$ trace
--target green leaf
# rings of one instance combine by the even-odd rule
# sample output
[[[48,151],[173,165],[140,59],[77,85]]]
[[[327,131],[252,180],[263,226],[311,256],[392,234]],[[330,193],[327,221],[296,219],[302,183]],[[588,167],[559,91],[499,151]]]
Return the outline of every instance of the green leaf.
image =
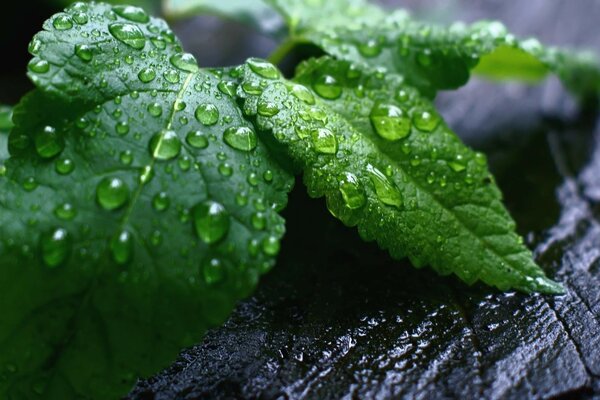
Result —
[[[487,168],[485,156],[468,149],[442,120],[429,101],[395,75],[363,73],[351,63],[325,58],[307,62],[301,66],[295,83],[281,79],[263,80],[251,63],[241,71],[242,83],[238,91],[246,114],[255,118],[257,127],[271,134],[303,170],[305,183],[311,197],[325,196],[331,213],[349,226],[356,226],[364,240],[375,240],[395,258],[409,257],[415,267],[430,265],[440,274],[455,274],[469,284],[479,280],[503,290],[514,288],[524,291],[561,292],[561,286],[545,277],[518,235],[514,232],[515,224],[501,203],[501,194]]]
[[[0,105],[0,162],[7,158],[8,158],[7,135],[13,125],[12,120],[12,108],[4,105]],[[0,173],[3,167],[0,163]]]
[[[467,82],[472,69],[487,77],[536,81],[551,73],[556,73],[566,86],[578,96],[596,95],[600,89],[600,64],[594,55],[544,47],[536,39],[518,40],[499,22],[484,21],[469,25],[458,23],[448,27],[439,26],[414,20],[403,10],[386,13],[362,1],[345,0],[327,1],[328,13],[321,13],[316,0],[272,0],[286,16],[291,34],[299,42],[311,42],[319,46],[327,53],[343,60],[351,61],[364,68],[384,68],[388,71],[400,74],[412,85],[431,96],[438,90],[458,88]],[[340,16],[329,19],[329,15]]]
[[[35,56],[29,66],[29,75],[38,88],[23,98],[14,111],[15,127],[9,136],[10,155],[0,183],[0,398],[19,399],[118,398],[140,376],[146,376],[169,364],[182,348],[198,342],[207,328],[221,323],[237,301],[254,289],[259,275],[271,269],[284,231],[284,222],[277,212],[285,206],[292,178],[273,161],[229,93],[234,89],[221,83],[220,72],[199,70],[193,57],[184,53],[166,24],[133,7],[113,8],[104,4],[78,4],[48,20],[29,48]]]
[[[281,16],[268,4],[269,0],[230,0],[224,1],[202,0],[163,0],[163,8],[166,16],[170,18],[181,18],[201,14],[213,14],[241,22],[257,29],[262,32],[273,34],[280,32],[284,25]]]

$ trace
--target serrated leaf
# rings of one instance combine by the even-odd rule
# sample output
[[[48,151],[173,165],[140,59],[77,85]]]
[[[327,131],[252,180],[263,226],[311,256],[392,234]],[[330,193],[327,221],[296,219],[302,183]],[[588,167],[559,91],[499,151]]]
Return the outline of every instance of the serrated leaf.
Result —
[[[259,276],[272,266],[284,231],[283,219],[276,213],[285,205],[292,180],[271,158],[229,94],[232,88],[220,86],[219,72],[199,70],[194,58],[181,52],[180,44],[162,20],[150,18],[138,8],[79,3],[48,20],[29,48],[35,56],[29,66],[29,74],[38,89],[23,98],[14,111],[15,126],[8,141],[12,157],[5,162],[6,170],[0,180],[0,371],[0,398],[28,399],[115,398],[124,393],[137,377],[152,374],[172,360],[181,348],[197,342],[208,327],[221,323],[238,299],[253,290]],[[225,131],[244,140],[223,142]]]
[[[524,291],[561,292],[561,286],[545,277],[518,235],[514,232],[515,224],[501,203],[501,194],[487,168],[485,156],[468,149],[442,120],[430,102],[396,76],[364,74],[350,63],[325,58],[304,63],[295,83],[283,80],[264,80],[251,64],[243,69],[242,83],[238,91],[246,114],[255,118],[257,127],[271,134],[303,170],[305,182],[311,197],[325,197],[330,212],[349,226],[356,226],[364,240],[375,240],[395,258],[408,256],[416,267],[430,265],[440,274],[455,274],[468,284],[480,280],[503,290],[514,288]]]
[[[280,14],[273,9],[268,0],[229,0],[220,2],[208,0],[163,0],[163,8],[166,16],[172,18],[178,18],[200,14],[213,14],[241,22],[266,33],[276,34],[282,30],[284,24]]]
[[[518,40],[499,22],[484,21],[468,25],[458,23],[448,27],[439,26],[414,20],[403,10],[386,13],[363,1],[349,0],[326,1],[326,6],[330,11],[319,15],[320,8],[314,0],[271,0],[287,17],[291,33],[298,42],[313,42],[326,52],[340,59],[354,62],[364,68],[381,68],[403,75],[408,83],[419,88],[422,92],[433,96],[437,90],[453,89],[464,85],[468,80],[472,69],[487,77],[507,79],[522,79],[535,82],[550,73],[556,73],[566,86],[578,96],[596,95],[600,89],[600,64],[593,54],[579,53],[543,46],[535,39]],[[343,17],[330,19],[327,15],[340,15]],[[354,13],[348,15],[348,9],[355,9]]]

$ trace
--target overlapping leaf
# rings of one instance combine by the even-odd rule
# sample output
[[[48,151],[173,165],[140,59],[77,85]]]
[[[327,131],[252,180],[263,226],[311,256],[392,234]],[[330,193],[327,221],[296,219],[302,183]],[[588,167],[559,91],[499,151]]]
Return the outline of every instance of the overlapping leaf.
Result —
[[[233,73],[242,75],[238,96],[243,99],[244,113],[255,118],[258,128],[269,132],[304,171],[304,180],[312,197],[325,196],[330,212],[349,226],[357,225],[362,238],[376,241],[396,258],[408,256],[416,267],[430,265],[441,274],[455,274],[468,283],[480,280],[504,290],[514,288],[526,291],[561,292],[561,287],[545,277],[514,230],[514,223],[502,204],[501,195],[487,169],[485,156],[468,149],[444,123],[430,102],[396,76],[389,76],[364,74],[349,63],[325,58],[307,62],[301,66],[295,83],[279,79],[267,79],[253,63]]]
[[[260,274],[272,267],[284,230],[283,219],[276,213],[285,205],[291,177],[274,163],[231,97],[231,88],[222,84],[217,72],[201,71],[192,56],[182,53],[180,45],[163,21],[149,17],[139,8],[79,3],[48,20],[29,48],[35,56],[29,65],[29,75],[39,89],[26,96],[14,110],[15,126],[8,141],[11,153],[0,178],[0,348],[0,397],[19,399],[115,398],[127,390],[138,376],[148,375],[172,360],[182,347],[197,342],[208,327],[218,324],[227,316],[236,300],[252,291]]]

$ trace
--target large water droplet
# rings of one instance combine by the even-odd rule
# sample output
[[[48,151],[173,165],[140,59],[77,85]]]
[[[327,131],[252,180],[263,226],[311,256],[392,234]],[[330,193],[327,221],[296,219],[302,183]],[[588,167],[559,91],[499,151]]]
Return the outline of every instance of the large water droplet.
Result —
[[[439,125],[440,119],[439,115],[433,111],[416,109],[413,113],[413,123],[418,130],[425,132],[431,132]]]
[[[336,154],[338,149],[338,145],[337,140],[334,134],[329,129],[325,128],[319,128],[311,132],[312,141],[315,149],[318,153],[327,154]]]
[[[143,69],[139,72],[138,77],[142,83],[148,83],[154,80],[156,76],[156,72],[152,68],[148,67]]]
[[[255,58],[249,58],[246,63],[252,71],[264,78],[269,79],[276,79],[280,77],[280,73],[276,67],[267,61],[261,59]]]
[[[402,201],[401,194],[392,182],[390,182],[386,176],[378,169],[370,164],[367,164],[367,171],[374,186],[377,197],[385,204],[397,207],[401,207]]]
[[[208,126],[213,125],[217,123],[220,115],[218,108],[213,104],[207,103],[203,103],[205,104],[200,104],[197,108],[195,112],[195,116],[198,121],[204,125]]]
[[[75,53],[78,58],[85,62],[88,62],[92,60],[93,56],[93,49],[91,46],[84,44],[78,44],[76,45],[75,46]]]
[[[124,265],[130,261],[133,253],[133,239],[131,234],[128,230],[123,230],[118,234],[113,237],[110,242],[110,248],[112,255],[113,259],[117,264]]]
[[[207,244],[211,244],[220,240],[229,232],[230,220],[229,214],[222,204],[212,201],[206,201],[199,204],[193,209],[193,219],[196,232],[199,238]]]
[[[120,178],[112,178],[106,177],[98,185],[96,189],[96,195],[98,203],[106,210],[114,210],[124,205],[129,200],[129,190],[125,183]]]
[[[315,99],[313,95],[309,89],[302,85],[298,84],[293,84],[291,91],[292,95],[305,103],[309,105],[314,105],[315,103]]]
[[[43,74],[48,72],[50,68],[50,63],[49,65],[48,61],[37,58],[32,58],[28,64],[28,69],[32,72],[40,74]]]
[[[370,114],[370,120],[375,131],[383,138],[393,141],[407,137],[410,133],[411,127],[411,121],[408,115],[402,109],[390,104],[377,103],[373,108]]]
[[[45,126],[43,130],[36,135],[34,140],[35,144],[36,150],[39,156],[43,158],[51,158],[61,153],[64,148],[64,140],[59,135],[54,127],[50,126]]]
[[[236,94],[236,92],[237,86],[235,82],[227,81],[220,81],[217,86],[217,87],[221,93],[228,95],[232,97]]]
[[[344,172],[339,179],[339,190],[341,194],[345,204],[347,208],[352,209],[356,209],[360,208],[364,206],[366,202],[365,194],[361,186],[357,177],[353,174],[349,172]]]
[[[223,136],[223,140],[230,146],[235,149],[243,151],[250,151],[254,149],[257,145],[257,137],[255,131],[248,127],[231,127],[226,129]]]
[[[207,147],[209,143],[207,138],[205,134],[200,131],[192,131],[187,134],[186,139],[187,143],[191,146],[198,149],[203,149]]]
[[[279,238],[278,238],[274,236],[269,236],[262,240],[262,247],[263,251],[266,255],[273,256],[277,255],[279,253],[280,247],[280,243]]]
[[[180,73],[175,69],[169,69],[163,73],[163,75],[166,81],[170,83],[175,84],[179,82],[180,80]]]
[[[174,55],[170,57],[170,63],[177,68],[183,71],[193,73],[198,72],[199,68],[197,64],[197,61],[193,55],[188,53],[180,53]]]
[[[135,49],[140,50],[144,48],[146,40],[146,38],[144,34],[138,26],[132,24],[122,23],[114,23],[109,26],[109,31],[115,38],[129,46]]]
[[[154,135],[150,141],[150,150],[154,158],[161,160],[168,160],[177,156],[181,149],[181,143],[175,131],[169,130],[164,130]]]
[[[57,228],[47,233],[42,235],[40,239],[40,245],[43,262],[49,267],[56,267],[64,263],[70,254],[71,249],[70,236],[66,230],[62,228]]]
[[[338,83],[335,77],[328,75],[323,75],[316,79],[312,86],[314,90],[317,94],[323,98],[332,100],[341,97],[342,89]]]
[[[280,111],[279,107],[273,102],[266,100],[265,100],[261,98],[258,103],[257,107],[257,111],[259,115],[267,117],[271,117],[279,113]]]
[[[146,13],[142,8],[133,6],[125,5],[117,5],[112,8],[115,13],[120,16],[131,21],[141,23],[145,23],[149,22],[149,17]]]
[[[73,22],[70,16],[69,16],[65,14],[59,14],[53,21],[53,25],[55,29],[60,30],[68,30],[72,28],[73,26]]]
[[[150,115],[154,117],[158,117],[162,115],[162,108],[160,104],[156,102],[149,104],[147,108]]]

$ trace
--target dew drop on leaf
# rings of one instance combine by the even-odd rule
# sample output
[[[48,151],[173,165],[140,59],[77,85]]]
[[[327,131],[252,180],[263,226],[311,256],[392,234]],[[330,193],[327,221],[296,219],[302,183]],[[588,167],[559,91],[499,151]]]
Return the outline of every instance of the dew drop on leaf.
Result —
[[[72,15],[72,19],[79,25],[84,25],[88,23],[89,19],[88,15],[86,13],[82,12],[76,12]]]
[[[131,21],[141,23],[145,23],[149,22],[149,17],[146,13],[142,8],[133,6],[125,5],[117,5],[112,8],[115,13],[121,17]]]
[[[342,90],[337,81],[336,78],[330,75],[322,75],[314,81],[312,85],[315,92],[320,96],[325,99],[333,100],[338,98],[341,96]]]
[[[120,161],[125,165],[129,165],[131,164],[133,160],[133,156],[131,151],[129,150],[125,150],[121,152],[120,157]]]
[[[375,57],[381,53],[382,48],[379,42],[375,39],[371,39],[366,42],[358,44],[357,48],[360,54],[366,58],[370,58]]]
[[[225,271],[223,266],[220,260],[215,258],[213,258],[205,262],[203,266],[202,271],[205,282],[210,285],[215,284],[221,281],[225,278]]]
[[[262,240],[262,249],[265,254],[270,256],[274,256],[278,254],[280,249],[280,242],[278,238],[274,236],[269,236]]]
[[[217,242],[226,236],[229,230],[230,222],[229,214],[222,204],[212,201],[206,201],[195,206],[192,212],[195,230],[199,238],[205,243],[210,244]]]
[[[64,263],[69,255],[71,250],[70,236],[66,230],[62,228],[56,228],[56,229],[41,235],[40,242],[41,255],[44,263],[51,268],[56,267]]]
[[[281,111],[280,110],[277,105],[273,102],[262,99],[258,101],[257,110],[257,111],[259,115],[267,117],[271,117],[279,113]]]
[[[171,130],[163,130],[152,137],[149,145],[152,156],[157,159],[162,160],[169,160],[177,156],[181,149],[181,143],[175,131]]]
[[[235,83],[230,81],[220,81],[217,85],[218,90],[222,93],[232,97],[236,94],[236,89],[237,87]]]
[[[174,69],[169,69],[163,73],[163,75],[166,81],[172,84],[177,84],[180,80],[180,75],[178,71]]]
[[[138,26],[132,24],[124,23],[115,23],[110,25],[109,26],[109,31],[116,39],[133,48],[139,50],[143,49],[145,45],[146,39],[145,35]]]
[[[54,214],[57,218],[68,221],[73,219],[76,215],[76,210],[72,204],[67,202],[68,203],[63,203],[58,206],[54,209]]]
[[[30,192],[34,190],[38,187],[38,183],[35,179],[34,177],[29,177],[25,179],[23,183],[23,187],[26,191]]]
[[[158,192],[153,198],[152,202],[154,209],[160,212],[164,211],[169,207],[170,203],[170,199],[167,193],[165,192]]]
[[[187,143],[191,146],[198,149],[203,149],[207,147],[209,143],[207,138],[205,134],[200,131],[192,131],[187,134],[186,139]]]
[[[220,115],[218,108],[214,105],[209,103],[203,103],[205,104],[200,104],[197,108],[195,112],[195,118],[201,123],[206,126],[213,125],[217,123]]]
[[[257,147],[257,137],[255,131],[248,127],[231,127],[226,129],[223,135],[224,142],[233,148],[242,151],[250,151]]]
[[[96,195],[98,203],[106,210],[114,210],[124,205],[129,200],[129,190],[125,183],[120,179],[107,177],[102,180],[98,185],[96,189]]]
[[[339,181],[339,190],[345,204],[347,208],[354,210],[363,207],[366,203],[366,199],[365,194],[359,182],[357,177],[353,174],[349,172],[345,172],[340,176]]]
[[[385,139],[392,141],[398,140],[407,137],[411,131],[411,119],[402,109],[390,104],[376,103],[370,113],[370,120],[373,127],[378,135]]]
[[[48,72],[50,68],[50,63],[49,65],[48,61],[37,58],[32,58],[28,64],[28,69],[32,72],[40,74],[43,74]]]
[[[91,46],[84,44],[77,44],[79,45],[75,45],[75,53],[78,58],[85,62],[88,62],[92,60],[93,56],[93,50]]]
[[[158,103],[154,102],[154,103],[149,104],[147,108],[150,115],[154,117],[158,117],[161,116],[163,111],[161,105]]]
[[[270,63],[264,60],[256,58],[250,58],[246,62],[250,69],[257,74],[262,77],[268,79],[277,79],[280,77],[280,73],[276,67]]]
[[[293,84],[291,91],[292,95],[303,102],[309,105],[314,105],[315,103],[315,99],[313,95],[309,89],[302,85],[298,84]]]
[[[170,63],[175,67],[180,70],[187,72],[194,73],[199,70],[197,63],[197,61],[193,55],[188,53],[179,53],[170,57]]]
[[[54,127],[50,126],[45,126],[41,131],[36,134],[34,141],[36,150],[39,156],[43,158],[51,158],[61,153],[64,148],[64,141],[59,135]]]
[[[334,134],[329,129],[325,128],[320,128],[312,131],[311,134],[312,142],[316,152],[323,154],[336,154],[338,149],[338,145],[337,140]]]
[[[122,231],[113,237],[110,242],[110,248],[113,259],[117,264],[123,265],[127,263],[131,260],[133,253],[133,240],[132,236],[130,232],[126,230],[122,230]]]
[[[440,117],[436,113],[432,111],[416,109],[413,113],[413,123],[418,130],[425,132],[432,132],[438,125],[440,121]]]
[[[255,229],[260,230],[261,230],[265,229],[266,225],[266,218],[263,212],[257,212],[252,214],[251,219],[252,225]]]
[[[74,170],[75,166],[74,162],[70,159],[67,158],[65,159],[56,160],[55,167],[56,172],[62,175],[67,175],[71,173]]]
[[[65,14],[61,14],[56,17],[53,21],[53,25],[55,29],[60,30],[62,31],[71,29],[73,26],[73,22],[70,16],[69,16]]]
[[[156,71],[155,73],[154,69],[148,67],[143,69],[138,73],[138,77],[141,82],[144,83],[148,83],[154,80],[156,76]]]
[[[393,183],[389,181],[387,177],[378,169],[370,164],[367,164],[367,171],[373,184],[377,196],[383,203],[391,206],[400,207],[402,203],[402,199],[400,193]]]

